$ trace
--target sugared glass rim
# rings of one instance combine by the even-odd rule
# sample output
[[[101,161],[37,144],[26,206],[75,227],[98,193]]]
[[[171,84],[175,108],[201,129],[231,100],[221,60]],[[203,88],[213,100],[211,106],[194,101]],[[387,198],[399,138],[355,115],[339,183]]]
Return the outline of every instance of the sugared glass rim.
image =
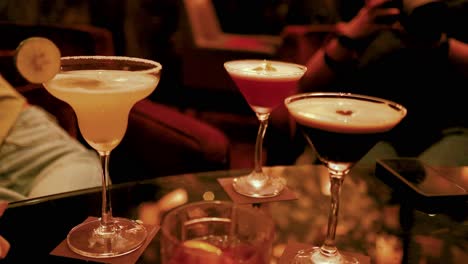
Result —
[[[146,73],[150,73],[160,72],[162,69],[162,65],[158,62],[151,60],[142,58],[125,56],[117,56],[95,55],[89,55],[83,56],[79,55],[81,56],[65,56],[61,57],[61,63],[62,61],[73,60],[105,60],[126,61],[138,62],[154,66],[152,68],[145,70],[141,70],[133,71],[131,72]]]

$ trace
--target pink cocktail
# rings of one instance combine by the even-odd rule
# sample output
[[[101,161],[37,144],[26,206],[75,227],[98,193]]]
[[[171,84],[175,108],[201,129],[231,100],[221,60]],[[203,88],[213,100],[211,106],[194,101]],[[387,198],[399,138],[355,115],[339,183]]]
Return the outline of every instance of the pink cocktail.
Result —
[[[278,61],[258,60],[235,60],[224,63],[224,67],[252,109],[256,114],[260,124],[257,136],[255,151],[255,168],[250,174],[240,177],[234,179],[233,184],[234,189],[239,193],[251,197],[270,197],[278,195],[284,188],[286,184],[285,180],[281,178],[274,178],[265,174],[262,169],[262,149],[263,139],[268,123],[269,116],[272,111],[283,102],[286,97],[292,95],[296,90],[298,82],[306,70],[305,66],[292,63]]]

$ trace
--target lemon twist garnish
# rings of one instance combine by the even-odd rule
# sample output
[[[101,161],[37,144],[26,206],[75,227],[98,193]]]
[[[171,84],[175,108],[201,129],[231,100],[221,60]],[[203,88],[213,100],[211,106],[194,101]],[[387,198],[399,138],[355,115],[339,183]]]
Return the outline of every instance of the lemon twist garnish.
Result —
[[[17,48],[14,59],[15,60],[15,64],[20,74],[27,80],[32,83],[42,83],[52,79],[60,70],[60,60],[61,56],[60,51],[56,45],[49,39],[41,37],[31,37],[21,42]]]
[[[201,250],[205,252],[211,253],[216,255],[219,256],[222,254],[222,250],[219,248],[213,245],[203,241],[193,240],[188,240],[183,242],[183,246],[187,248],[193,249],[197,249]]]
[[[263,66],[259,66],[253,69],[255,71],[277,71],[277,69],[271,65],[271,62],[266,61],[261,65]]]

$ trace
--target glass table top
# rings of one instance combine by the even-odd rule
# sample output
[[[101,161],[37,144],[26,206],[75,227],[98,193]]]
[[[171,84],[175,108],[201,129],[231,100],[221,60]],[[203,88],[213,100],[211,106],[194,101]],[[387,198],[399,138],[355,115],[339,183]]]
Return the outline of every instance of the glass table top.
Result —
[[[372,263],[461,263],[468,258],[468,228],[466,203],[459,206],[447,205],[447,213],[429,214],[411,204],[410,198],[403,195],[387,185],[374,175],[374,168],[355,167],[345,180],[342,188],[340,210],[336,241],[339,249],[369,255]],[[80,263],[85,261],[56,257],[49,254],[66,236],[70,229],[83,221],[89,216],[100,216],[100,187],[12,203],[0,219],[0,234],[10,242],[11,248],[4,263],[25,263],[32,259],[40,263]],[[325,168],[319,165],[302,165],[300,166],[287,166],[265,167],[266,171],[286,179],[289,187],[296,193],[298,199],[257,204],[251,206],[258,206],[271,214],[275,222],[277,231],[271,263],[276,263],[290,240],[313,245],[320,245],[325,237],[329,205],[329,180]],[[189,202],[203,200],[231,200],[218,182],[216,178],[233,177],[248,173],[250,169],[230,171],[218,171],[161,177],[137,182],[130,182],[111,186],[111,194],[114,216],[119,216],[142,220],[146,224],[159,224],[165,212],[179,205]],[[136,263],[159,263],[159,234],[157,234]]]

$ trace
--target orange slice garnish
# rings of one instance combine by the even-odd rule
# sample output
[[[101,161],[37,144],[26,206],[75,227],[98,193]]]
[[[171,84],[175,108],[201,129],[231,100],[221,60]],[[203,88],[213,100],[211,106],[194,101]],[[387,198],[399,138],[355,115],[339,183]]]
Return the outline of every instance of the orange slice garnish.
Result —
[[[187,248],[194,249],[202,250],[202,251],[220,256],[222,254],[222,250],[219,248],[209,243],[203,241],[193,240],[188,240],[183,242],[183,246]]]

